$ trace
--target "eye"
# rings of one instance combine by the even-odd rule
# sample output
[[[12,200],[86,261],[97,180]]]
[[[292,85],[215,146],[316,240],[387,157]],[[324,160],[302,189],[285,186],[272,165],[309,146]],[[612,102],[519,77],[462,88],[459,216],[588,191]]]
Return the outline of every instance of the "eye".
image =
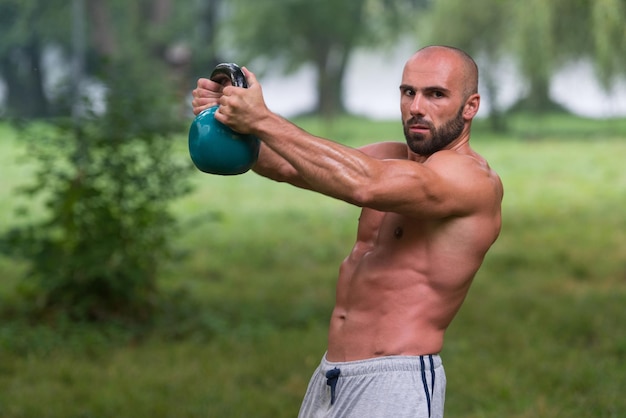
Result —
[[[433,97],[437,98],[441,98],[445,97],[445,94],[441,91],[433,91]]]
[[[402,94],[405,96],[411,97],[415,96],[415,90],[414,90],[410,88],[404,88],[400,90],[402,90]]]

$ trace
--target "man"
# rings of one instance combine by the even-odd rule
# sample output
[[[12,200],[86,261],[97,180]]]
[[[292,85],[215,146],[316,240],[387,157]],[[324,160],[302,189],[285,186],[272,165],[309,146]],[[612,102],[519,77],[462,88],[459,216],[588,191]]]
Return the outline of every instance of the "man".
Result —
[[[311,380],[300,411],[300,417],[442,417],[446,380],[440,357],[445,331],[463,302],[475,274],[500,231],[503,190],[499,177],[469,145],[471,123],[479,108],[478,69],[471,57],[456,48],[433,46],[420,49],[405,63],[400,90],[402,119],[406,143],[384,142],[353,149],[309,134],[269,110],[264,103],[261,87],[254,74],[244,69],[250,89],[223,86],[206,79],[200,79],[193,93],[194,112],[219,104],[215,118],[239,132],[255,134],[263,144],[254,171],[265,177],[315,191],[361,207],[356,243],[340,268],[336,292],[336,302],[330,322],[327,351]]]

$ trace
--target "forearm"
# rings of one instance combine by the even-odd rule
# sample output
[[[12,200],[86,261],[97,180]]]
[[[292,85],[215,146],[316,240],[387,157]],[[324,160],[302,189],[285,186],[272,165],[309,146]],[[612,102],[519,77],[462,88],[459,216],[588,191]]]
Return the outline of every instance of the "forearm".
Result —
[[[310,186],[300,177],[298,172],[291,164],[261,141],[261,144],[258,160],[252,169],[255,173],[262,176],[275,181],[288,183],[294,186],[306,189],[310,189]]]
[[[312,190],[343,200],[357,204],[355,195],[373,172],[373,166],[377,161],[359,151],[328,140],[313,136],[275,114],[270,114],[257,122],[254,132],[268,148],[286,161],[297,171],[298,175]]]
[[[220,106],[215,114],[215,118],[240,133],[256,135],[263,143],[262,154],[254,171],[267,177],[287,181],[360,206],[364,203],[372,202],[379,190],[386,182],[381,176],[384,172],[385,162],[377,158],[373,158],[360,151],[311,135],[269,110],[264,102],[261,87],[253,73],[243,68],[249,83],[249,89],[238,88],[230,86],[225,87],[219,102]],[[264,148],[274,152],[269,154]]]

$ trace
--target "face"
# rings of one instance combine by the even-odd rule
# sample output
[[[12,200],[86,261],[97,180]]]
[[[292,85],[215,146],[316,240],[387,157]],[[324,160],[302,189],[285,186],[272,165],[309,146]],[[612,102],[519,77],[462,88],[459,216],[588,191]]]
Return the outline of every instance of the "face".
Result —
[[[429,156],[438,151],[443,149],[461,135],[465,125],[465,121],[463,117],[463,107],[461,107],[455,116],[445,122],[437,127],[431,122],[420,116],[412,116],[409,120],[403,121],[404,134],[409,148],[415,153],[424,156]],[[412,131],[411,127],[416,125],[425,127],[419,131]],[[428,132],[423,132],[426,127]]]
[[[468,99],[465,94],[464,76],[462,68],[455,56],[443,51],[428,51],[417,54],[408,61],[403,74],[402,83],[400,87],[403,128],[407,144],[414,153],[424,156],[429,156],[438,151],[447,147],[454,141],[463,135],[466,124],[473,116],[477,110],[478,100],[474,94],[472,99]]]

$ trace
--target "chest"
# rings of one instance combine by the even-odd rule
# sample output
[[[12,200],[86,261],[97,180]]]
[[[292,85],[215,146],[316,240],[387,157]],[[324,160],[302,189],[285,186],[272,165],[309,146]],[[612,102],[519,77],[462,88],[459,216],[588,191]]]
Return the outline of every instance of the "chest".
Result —
[[[357,236],[357,241],[361,243],[367,243],[373,246],[378,244],[391,245],[400,244],[409,240],[413,240],[418,235],[424,235],[430,228],[428,222],[416,219],[410,219],[406,217],[395,213],[381,212],[369,209],[363,209],[359,221]]]

